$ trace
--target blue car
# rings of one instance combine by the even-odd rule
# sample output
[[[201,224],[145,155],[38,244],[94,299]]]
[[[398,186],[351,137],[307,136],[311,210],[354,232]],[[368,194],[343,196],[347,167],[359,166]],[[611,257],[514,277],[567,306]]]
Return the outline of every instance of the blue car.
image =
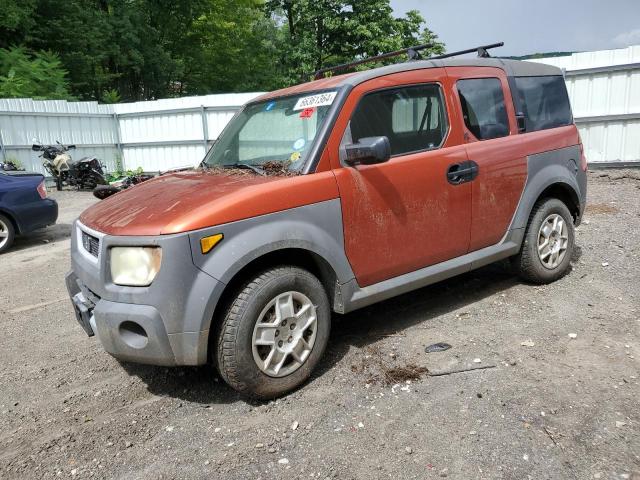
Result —
[[[16,235],[23,235],[40,228],[55,224],[58,214],[58,206],[56,201],[48,198],[43,175],[35,173],[23,172],[0,172],[0,255],[10,248]]]

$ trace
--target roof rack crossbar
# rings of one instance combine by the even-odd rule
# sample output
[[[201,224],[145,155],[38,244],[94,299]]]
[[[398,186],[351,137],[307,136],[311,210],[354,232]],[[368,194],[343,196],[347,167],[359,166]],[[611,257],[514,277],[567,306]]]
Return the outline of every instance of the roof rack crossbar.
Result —
[[[343,70],[363,64],[390,58],[404,54],[408,55],[410,60],[415,60],[421,58],[419,51],[432,47],[434,44],[423,44],[403,49],[382,54],[376,56],[368,57],[355,61],[324,68],[317,70],[314,74],[314,79],[317,80],[323,78],[323,75],[328,72],[335,72]]]
[[[361,59],[356,61],[346,63],[324,68],[317,70],[314,74],[314,79],[317,80],[323,78],[324,74],[328,72],[336,72],[363,64],[377,61],[398,56],[403,54],[407,54],[410,60],[417,60],[422,58],[418,51],[434,46],[433,44],[423,44],[399,50]],[[495,48],[502,47],[505,42],[493,43],[495,44],[484,45],[464,50],[444,54],[436,56],[429,57],[428,60],[443,59],[457,56],[477,52],[479,58],[486,58],[491,57],[487,50]]]
[[[490,56],[487,50],[504,46],[504,42],[497,43],[486,45],[464,50],[448,53],[441,55],[427,58],[430,60],[437,59],[443,59],[457,56],[472,53],[477,52],[478,57],[485,58],[490,57]]]

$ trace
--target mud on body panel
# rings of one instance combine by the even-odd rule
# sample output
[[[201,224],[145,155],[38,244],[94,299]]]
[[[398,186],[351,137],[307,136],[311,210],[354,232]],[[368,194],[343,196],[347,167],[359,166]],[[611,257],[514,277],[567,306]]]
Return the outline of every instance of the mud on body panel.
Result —
[[[344,252],[344,240],[340,199],[335,199],[261,216],[195,231],[189,234],[194,264],[207,274],[224,284],[228,284],[241,270],[255,260],[269,253],[291,249],[302,250],[316,255],[327,263],[335,274],[337,282],[344,283],[352,279],[354,275]],[[224,238],[208,255],[201,252],[200,241],[203,237],[223,233]]]

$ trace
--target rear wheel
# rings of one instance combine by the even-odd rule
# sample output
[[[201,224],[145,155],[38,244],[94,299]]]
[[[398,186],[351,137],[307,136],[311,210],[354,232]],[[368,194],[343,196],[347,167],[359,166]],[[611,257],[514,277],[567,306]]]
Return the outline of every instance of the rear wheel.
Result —
[[[567,273],[574,248],[575,235],[573,222],[573,218],[566,205],[558,199],[552,198],[539,201],[534,208],[529,221],[520,253],[512,260],[519,275],[524,279],[531,282],[540,284],[549,283],[558,279]]]
[[[294,389],[306,381],[323,354],[329,337],[330,325],[330,308],[328,298],[320,281],[308,271],[292,266],[284,266],[270,269],[258,275],[242,287],[229,308],[223,321],[218,339],[217,352],[218,370],[226,382],[237,391],[253,397],[267,399],[282,395]]]
[[[0,254],[1,254],[8,250],[12,246],[15,236],[15,230],[13,224],[6,216],[0,215]]]

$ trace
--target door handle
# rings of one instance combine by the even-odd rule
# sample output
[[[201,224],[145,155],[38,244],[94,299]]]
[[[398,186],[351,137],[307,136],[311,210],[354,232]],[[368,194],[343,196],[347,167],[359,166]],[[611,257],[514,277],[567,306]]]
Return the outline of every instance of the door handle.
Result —
[[[447,178],[448,182],[454,185],[458,185],[475,179],[478,174],[478,164],[473,161],[466,161],[450,165],[447,171]]]

